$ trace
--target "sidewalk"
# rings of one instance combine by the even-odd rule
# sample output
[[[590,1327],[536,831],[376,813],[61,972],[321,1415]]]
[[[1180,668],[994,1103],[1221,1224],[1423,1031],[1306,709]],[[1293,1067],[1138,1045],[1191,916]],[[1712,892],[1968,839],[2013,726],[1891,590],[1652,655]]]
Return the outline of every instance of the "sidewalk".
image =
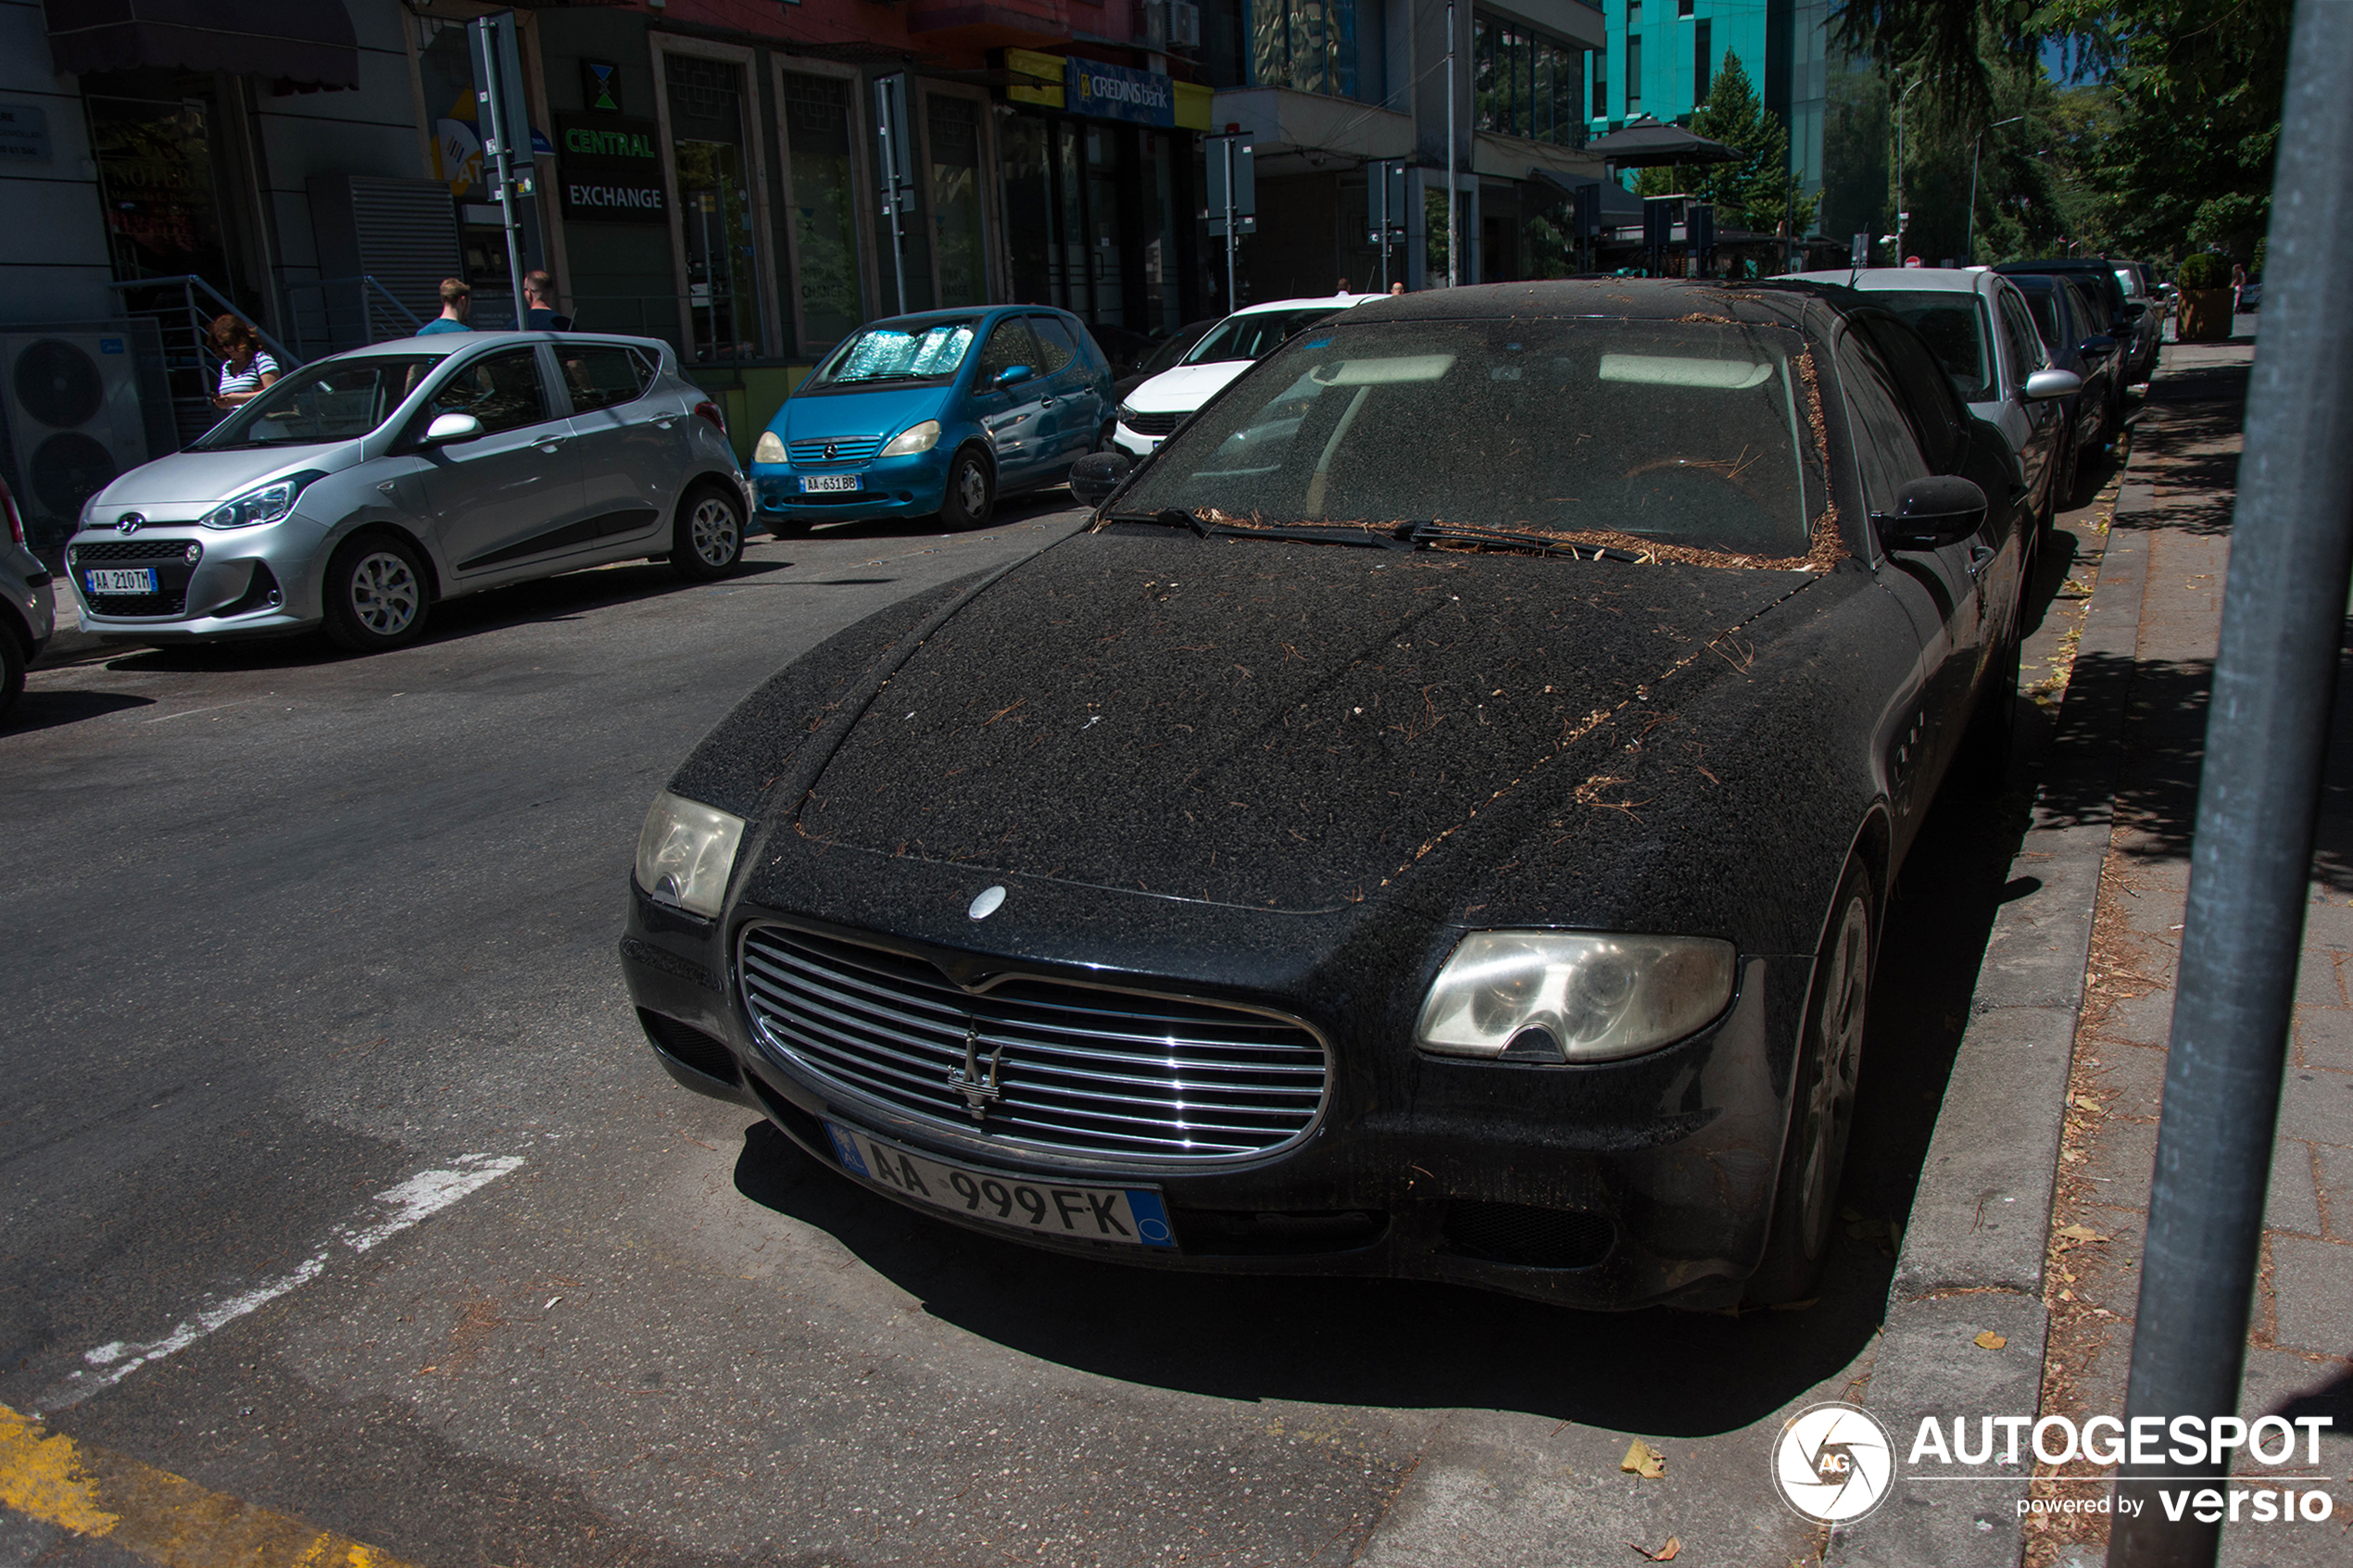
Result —
[[[2211,671],[2219,631],[2251,345],[2170,345],[2136,434],[2136,454],[2114,532],[2138,531],[2145,548],[2135,646],[2126,668],[2103,670],[2088,649],[2074,683],[2119,703],[2122,714],[2113,807],[2070,1079],[2043,1291],[2050,1320],[2042,1372],[2040,1411],[2082,1419],[2123,1411],[2142,1239],[2150,1188]],[[2304,946],[2291,1063],[2282,1105],[2241,1414],[2334,1415],[2334,1437],[2322,1444],[2322,1478],[2341,1483],[2353,1462],[2353,679],[2340,682]],[[2338,1517],[2325,1525],[2225,1525],[2222,1562],[2271,1568],[2347,1562],[2347,1512],[2340,1485]],[[2091,1568],[2102,1560],[2106,1525],[2096,1515],[2037,1516],[2027,1528],[2025,1560],[2032,1568]],[[2087,1497],[2102,1489],[2081,1481],[2056,1484],[2041,1466],[2035,1495]],[[2102,1470],[2078,1461],[2057,1474],[2091,1477]]]

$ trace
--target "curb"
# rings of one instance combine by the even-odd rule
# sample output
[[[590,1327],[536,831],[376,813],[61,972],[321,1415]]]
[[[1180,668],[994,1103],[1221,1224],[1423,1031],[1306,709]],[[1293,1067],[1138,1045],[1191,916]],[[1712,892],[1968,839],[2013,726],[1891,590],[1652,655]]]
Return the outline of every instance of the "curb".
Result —
[[[2037,885],[2001,906],[1989,935],[1971,1004],[1911,1207],[1865,1404],[1890,1432],[1900,1464],[1923,1417],[2037,1412],[2048,1323],[2044,1274],[2072,1053],[2120,762],[2124,698],[2136,650],[2150,539],[2140,521],[2153,508],[2153,489],[2127,459],[2101,564],[2032,815],[2008,872]],[[1901,1475],[1886,1503],[1856,1525],[1836,1530],[1823,1561],[1845,1568],[2016,1568],[2024,1551],[2024,1528],[2014,1509],[2033,1467],[2026,1461],[1995,1469],[1979,1485]],[[1976,1336],[1989,1330],[2005,1341],[1997,1349],[1981,1348]]]

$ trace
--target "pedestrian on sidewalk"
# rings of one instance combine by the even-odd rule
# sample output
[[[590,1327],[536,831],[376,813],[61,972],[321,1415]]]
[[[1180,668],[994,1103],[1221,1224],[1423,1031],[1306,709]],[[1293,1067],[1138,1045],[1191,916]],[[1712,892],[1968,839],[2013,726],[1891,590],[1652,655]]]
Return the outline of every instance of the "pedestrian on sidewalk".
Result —
[[[471,287],[463,279],[448,278],[442,282],[439,288],[442,309],[439,317],[419,329],[417,336],[472,331],[465,320],[471,305]]]
[[[261,345],[255,327],[237,316],[224,313],[212,321],[208,335],[211,345],[222,361],[213,404],[225,410],[252,398],[279,379],[282,367]]]
[[[524,287],[526,307],[525,330],[568,332],[573,324],[573,318],[556,312],[554,284],[550,274],[543,270],[534,270],[525,275]]]
[[[2244,263],[2234,260],[2232,266],[2230,279],[2233,315],[2243,311],[2243,298],[2247,281],[2247,274]]]

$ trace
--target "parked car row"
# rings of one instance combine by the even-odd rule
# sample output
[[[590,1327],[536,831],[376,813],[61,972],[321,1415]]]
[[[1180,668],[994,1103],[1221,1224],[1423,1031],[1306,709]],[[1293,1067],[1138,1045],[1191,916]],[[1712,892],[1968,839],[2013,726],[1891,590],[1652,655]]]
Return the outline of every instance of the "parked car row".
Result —
[[[1594,1307],[1784,1301],[1810,1296],[1831,1236],[1885,902],[1941,783],[1963,768],[1999,770],[2016,703],[2025,558],[2039,500],[2010,435],[1966,404],[1928,337],[1874,295],[1820,283],[1607,280],[1491,285],[1366,301],[1284,338],[1148,451],[1086,455],[1069,471],[1091,521],[1003,573],[943,586],[865,620],[779,671],[686,759],[647,815],[632,876],[621,965],[652,1048],[681,1085],[756,1109],[840,1178],[951,1223],[1065,1252],[1187,1270],[1422,1276]],[[2006,283],[1919,314],[1956,342],[1986,301],[1977,390],[2007,393],[2027,355]],[[2034,403],[2071,389],[2074,377],[2037,367]]]

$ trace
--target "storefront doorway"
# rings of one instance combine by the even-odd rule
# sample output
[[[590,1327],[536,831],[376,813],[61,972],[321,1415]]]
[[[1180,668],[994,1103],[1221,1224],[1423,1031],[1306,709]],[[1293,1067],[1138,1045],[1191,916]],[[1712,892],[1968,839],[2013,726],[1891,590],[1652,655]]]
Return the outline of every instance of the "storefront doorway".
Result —
[[[1013,297],[1023,303],[1048,304],[1070,310],[1095,326],[1152,335],[1174,330],[1186,320],[1187,231],[1178,214],[1189,210],[1192,179],[1189,134],[1154,131],[1108,121],[1019,111],[1000,122]]]
[[[702,362],[755,358],[765,352],[757,272],[759,248],[749,179],[742,69],[733,62],[670,53],[665,58],[672,147],[686,270],[691,358]]]

